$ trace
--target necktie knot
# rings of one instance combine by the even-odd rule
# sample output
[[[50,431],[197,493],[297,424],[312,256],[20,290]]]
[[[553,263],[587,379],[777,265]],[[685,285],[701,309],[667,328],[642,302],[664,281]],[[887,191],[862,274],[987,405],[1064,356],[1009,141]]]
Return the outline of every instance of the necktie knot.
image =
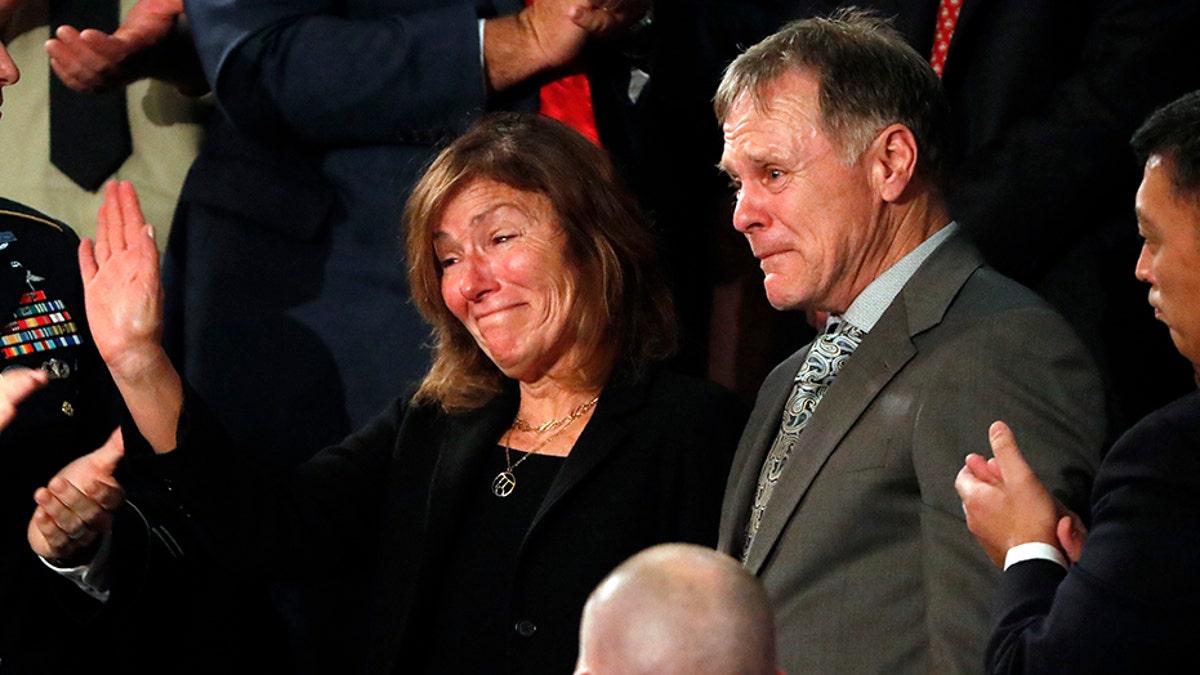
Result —
[[[842,319],[815,339],[802,366],[798,371],[796,377],[797,383],[802,381],[822,386],[828,386],[843,367],[845,362],[862,341],[865,332]]]

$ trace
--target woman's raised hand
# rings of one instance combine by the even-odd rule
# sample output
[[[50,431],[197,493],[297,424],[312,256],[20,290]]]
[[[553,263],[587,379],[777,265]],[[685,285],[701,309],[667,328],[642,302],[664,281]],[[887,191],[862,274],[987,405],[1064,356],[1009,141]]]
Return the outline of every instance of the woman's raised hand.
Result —
[[[89,324],[96,346],[115,377],[134,377],[159,350],[162,331],[162,292],[159,273],[159,259],[153,227],[145,223],[134,188],[129,182],[109,182],[105,187],[104,201],[99,213],[95,243],[85,239],[81,244],[79,254]]]
[[[142,435],[157,452],[169,452],[176,445],[175,433],[183,398],[182,382],[164,352],[160,341],[163,328],[163,294],[159,271],[159,257],[152,226],[145,224],[134,187],[128,182],[110,182],[105,187],[105,198],[99,214],[96,241],[84,240],[80,245],[79,258],[85,293],[85,303],[93,339]]]

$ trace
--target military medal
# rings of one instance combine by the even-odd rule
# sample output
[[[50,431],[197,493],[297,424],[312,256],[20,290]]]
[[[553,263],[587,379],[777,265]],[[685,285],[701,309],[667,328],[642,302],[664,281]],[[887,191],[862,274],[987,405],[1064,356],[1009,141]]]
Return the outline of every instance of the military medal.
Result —
[[[28,291],[22,294],[17,307],[8,323],[0,327],[0,354],[5,360],[40,352],[81,345],[83,341],[77,326],[62,300],[49,299],[44,291],[36,288],[45,278],[34,273],[18,261],[12,260],[8,265],[15,270],[23,270]],[[54,380],[69,377],[70,369],[63,361],[52,359],[42,365]]]
[[[50,359],[42,364],[41,369],[47,373],[51,380],[61,380],[69,378],[71,371],[70,365],[58,359]]]

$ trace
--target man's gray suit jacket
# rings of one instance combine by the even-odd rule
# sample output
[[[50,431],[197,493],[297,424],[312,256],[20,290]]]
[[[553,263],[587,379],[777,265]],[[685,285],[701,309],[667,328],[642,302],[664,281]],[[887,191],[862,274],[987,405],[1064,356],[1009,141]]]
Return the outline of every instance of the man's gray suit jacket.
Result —
[[[1031,292],[983,265],[979,252],[960,234],[951,237],[923,263],[865,338],[826,393],[791,454],[748,555],[747,568],[764,583],[776,613],[781,666],[789,672],[918,673],[980,671],[989,627],[988,603],[1000,577],[966,527],[953,481],[968,452],[990,455],[987,432],[990,423],[1001,418],[1011,425],[1031,466],[1062,501],[1082,515],[1105,436],[1104,392],[1092,361],[1066,323]],[[784,405],[807,346],[779,365],[765,380],[734,460],[723,507],[719,549],[739,556],[747,518],[765,454],[778,430]]]

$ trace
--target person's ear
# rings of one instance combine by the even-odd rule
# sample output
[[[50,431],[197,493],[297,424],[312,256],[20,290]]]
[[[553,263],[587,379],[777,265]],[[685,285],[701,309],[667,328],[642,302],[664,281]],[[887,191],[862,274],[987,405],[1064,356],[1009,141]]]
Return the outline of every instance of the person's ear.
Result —
[[[900,199],[915,175],[918,156],[917,142],[911,130],[902,124],[892,124],[879,133],[867,151],[868,168],[880,199],[886,202],[894,202]]]

